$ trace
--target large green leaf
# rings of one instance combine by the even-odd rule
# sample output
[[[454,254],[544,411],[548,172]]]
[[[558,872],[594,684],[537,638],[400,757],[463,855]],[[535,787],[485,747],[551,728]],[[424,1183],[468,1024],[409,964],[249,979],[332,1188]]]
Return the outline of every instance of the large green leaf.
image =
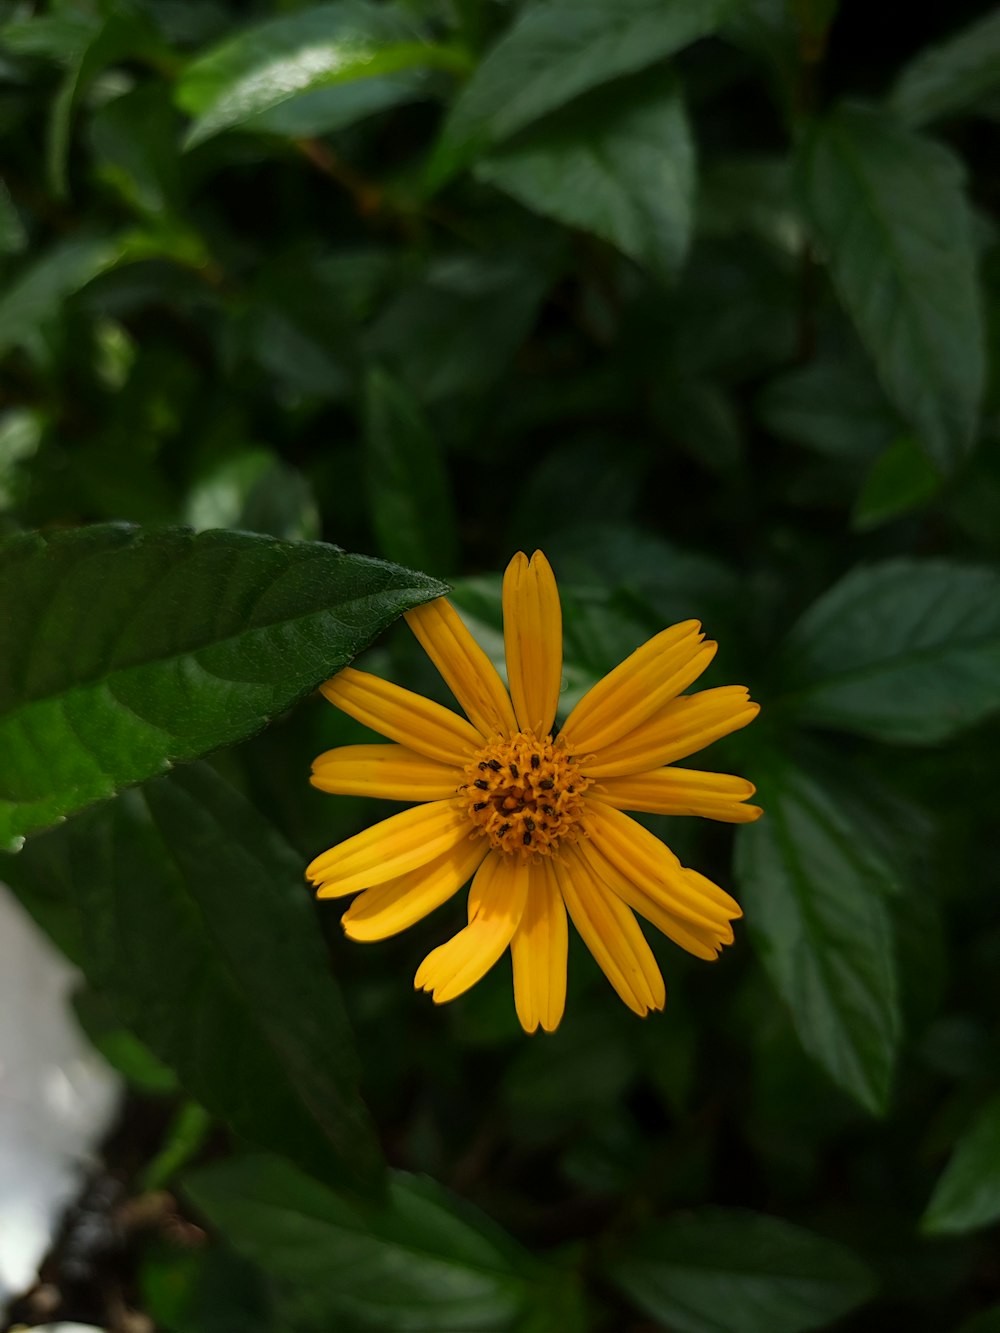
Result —
[[[448,117],[428,171],[431,184],[440,184],[489,148],[581,94],[623,75],[646,68],[716,30],[730,6],[730,0],[546,0],[525,8],[475,72]]]
[[[989,94],[1000,88],[1000,11],[995,9],[947,40],[920,53],[899,74],[889,99],[890,108],[909,124],[917,126],[970,109]]]
[[[281,1160],[246,1156],[189,1174],[184,1187],[195,1204],[241,1254],[255,1262],[277,1282],[286,1310],[308,1318],[310,1327],[370,1330],[374,1333],[468,1333],[509,1328],[526,1304],[531,1261],[509,1238],[433,1181],[399,1172],[392,1175],[385,1205],[374,1207],[359,1205],[300,1175]]]
[[[358,1090],[358,1062],[305,885],[301,860],[263,816],[207,766],[195,764],[129,792],[36,841],[3,866],[13,888],[31,893],[37,880],[77,906],[82,924],[82,963],[92,984],[110,1001],[121,1020],[170,1068],[190,1095],[251,1142],[284,1153],[324,1180],[363,1189],[378,1186],[382,1158]]]
[[[984,340],[969,214],[963,192],[960,162],[944,147],[913,134],[884,113],[861,106],[843,106],[819,122],[800,150],[797,175],[803,205],[826,255],[834,285],[869,352],[885,390],[903,417],[913,426],[931,459],[943,470],[953,469],[973,444],[984,379]]]
[[[176,88],[177,105],[195,117],[185,143],[190,147],[228,129],[239,126],[296,135],[325,133],[347,125],[375,111],[413,98],[421,92],[427,67],[464,68],[464,60],[457,51],[424,41],[418,30],[393,7],[364,0],[339,0],[261,23],[242,32],[194,60],[186,69]]]
[[[458,543],[448,478],[441,447],[420,405],[406,387],[379,368],[369,372],[365,401],[365,442],[367,483],[373,523],[383,552],[391,558],[440,574],[453,573],[458,567]]]
[[[0,846],[15,847],[22,836],[187,759],[251,735],[350,660],[403,611],[445,590],[427,577],[322,544],[285,543],[244,533],[211,532],[195,535],[184,529],[141,530],[124,525],[106,525],[47,535],[29,534],[9,540],[0,550],[0,751],[5,756],[0,784]]]
[[[875,1284],[867,1268],[848,1248],[772,1216],[734,1210],[704,1209],[664,1222],[651,1224],[628,1241],[628,1254],[611,1262],[607,1270],[613,1282],[649,1316],[677,1333],[800,1333],[828,1325],[870,1298]]]
[[[687,252],[693,218],[694,150],[680,92],[659,70],[596,92],[528,130],[477,164],[476,177],[495,185],[538,212],[601,236],[665,281],[673,277]]]
[[[775,764],[757,785],[766,817],[741,832],[737,850],[737,871],[750,934],[774,985],[786,1002],[803,1048],[827,1070],[833,1080],[874,1113],[885,1111],[900,1032],[900,1017],[894,939],[885,897],[897,891],[895,874],[845,807],[837,804],[834,794],[788,763]]]
[[[780,654],[786,693],[784,704],[803,722],[840,728],[894,742],[927,743],[943,740],[1000,708],[1000,576],[994,569],[969,567],[946,561],[902,559],[856,568],[813,604],[793,629]]]
[[[923,1218],[923,1229],[932,1234],[961,1233],[988,1226],[1000,1219],[1000,1096],[987,1104],[957,1147],[936,1186]]]

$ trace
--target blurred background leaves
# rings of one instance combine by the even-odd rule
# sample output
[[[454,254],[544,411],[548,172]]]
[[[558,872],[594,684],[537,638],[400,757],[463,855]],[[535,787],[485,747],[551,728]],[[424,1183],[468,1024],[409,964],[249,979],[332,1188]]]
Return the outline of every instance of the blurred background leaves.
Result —
[[[993,790],[1000,707],[1000,258],[995,140],[1000,108],[1000,19],[973,0],[878,21],[858,0],[205,0],[0,0],[0,816],[4,879],[83,972],[80,1023],[131,1088],[106,1166],[156,1221],[92,1284],[178,1333],[417,1329],[610,1330],[989,1330],[1000,1320],[998,1129],[1000,922]],[[487,650],[503,665],[498,574],[514,549],[544,547],[559,575],[566,621],[565,705],[664,624],[696,616],[721,648],[706,684],[745,683],[764,707],[755,725],[710,749],[704,763],[753,777],[767,817],[742,831],[650,818],[681,857],[739,893],[748,916],[734,949],[709,969],[653,940],[669,984],[666,1014],[640,1023],[621,1011],[583,949],[571,949],[568,1017],[551,1039],[520,1034],[503,966],[455,1005],[436,1011],[409,989],[416,962],[464,918],[460,903],[377,948],[345,945],[332,907],[312,908],[300,875],[309,858],[381,813],[372,801],[325,798],[305,782],[313,755],[366,734],[308,693],[363,649],[366,667],[449,701],[423,654],[392,620],[447,585]]]

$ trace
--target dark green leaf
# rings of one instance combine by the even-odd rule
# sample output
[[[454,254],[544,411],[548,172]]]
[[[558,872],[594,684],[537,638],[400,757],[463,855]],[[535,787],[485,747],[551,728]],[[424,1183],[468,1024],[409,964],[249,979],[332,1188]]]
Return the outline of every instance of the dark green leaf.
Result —
[[[436,402],[451,396],[476,394],[498,379],[531,325],[549,279],[549,264],[507,254],[496,257],[461,255],[434,260],[420,280],[402,289],[381,313],[370,331],[368,349],[375,361],[385,361],[423,402]]]
[[[235,528],[262,533],[288,540],[311,540],[319,536],[320,520],[315,500],[308,483],[301,473],[267,449],[252,447],[216,463],[197,479],[189,492],[183,517],[196,529]]]
[[[782,763],[758,782],[758,798],[766,816],[741,832],[737,849],[737,870],[749,932],[774,985],[786,1002],[801,1043],[837,1083],[876,1114],[886,1109],[901,1027],[892,929],[885,898],[897,890],[893,872],[835,796],[792,765]]]
[[[940,489],[941,477],[912,438],[907,435],[898,438],[873,463],[868,473],[852,514],[852,524],[858,531],[867,531],[927,503]]]
[[[827,256],[833,282],[874,363],[886,392],[940,470],[953,470],[973,444],[984,378],[984,341],[969,215],[963,193],[961,166],[949,151],[904,129],[883,113],[861,106],[845,106],[819,122],[802,147],[796,169],[804,207]]]
[[[246,1156],[190,1174],[184,1187],[195,1204],[242,1255],[254,1261],[280,1284],[288,1311],[310,1312],[315,1327],[346,1327],[378,1333],[467,1333],[508,1328],[526,1305],[530,1261],[509,1238],[433,1181],[399,1172],[393,1174],[385,1206],[371,1207],[356,1204],[302,1176],[280,1160]]]
[[[88,135],[95,160],[95,173],[138,213],[159,217],[177,210],[183,193],[182,176],[176,143],[181,120],[161,85],[137,87],[105,103],[93,114],[88,123]]]
[[[91,1042],[104,1058],[126,1081],[130,1086],[150,1095],[166,1095],[176,1092],[178,1085],[173,1071],[166,1065],[132,1032],[123,1026],[107,998],[90,989],[84,989],[73,997],[74,1012],[82,1028]]]
[[[440,445],[418,402],[404,386],[380,369],[370,372],[366,386],[365,413],[366,476],[373,523],[383,553],[390,558],[436,574],[452,574],[458,567],[458,544],[448,478]]]
[[[969,567],[942,560],[898,560],[856,568],[819,599],[794,627],[781,653],[788,705],[800,720],[818,725],[837,727],[893,742],[928,743],[943,740],[1000,708],[1000,577],[993,569]]]
[[[430,165],[430,180],[438,185],[491,147],[581,94],[623,75],[648,67],[716,30],[730,5],[727,0],[548,0],[525,8],[475,72],[450,113]]]
[[[994,1098],[982,1110],[970,1129],[960,1140],[953,1156],[939,1180],[923,1217],[923,1229],[932,1235],[962,1233],[989,1226],[1000,1218],[1000,1098]]]
[[[324,1180],[369,1189],[380,1180],[381,1154],[357,1090],[358,1070],[353,1044],[302,875],[302,861],[265,819],[207,766],[192,766],[152,782],[34,842],[3,868],[15,887],[53,876],[54,850],[58,853],[60,895],[78,905],[83,925],[84,966],[93,985],[110,1001],[119,1017],[174,1071],[189,1094],[249,1141],[287,1155]]]
[[[628,1242],[628,1255],[609,1264],[609,1277],[648,1315],[678,1333],[799,1333],[827,1326],[870,1298],[875,1285],[868,1269],[850,1250],[835,1242],[774,1217],[736,1210],[704,1209],[648,1226]]]
[[[0,255],[15,254],[24,250],[28,243],[28,236],[18,211],[5,184],[0,179]]]
[[[51,189],[56,197],[64,197],[67,190],[67,169],[72,118],[78,101],[92,81],[107,67],[128,59],[169,60],[169,52],[151,21],[141,10],[124,5],[112,8],[75,57],[57,96],[51,102],[48,150],[48,170]]]
[[[674,277],[686,254],[693,220],[694,150],[680,92],[660,70],[600,90],[525,132],[477,164],[475,176],[504,190],[533,210],[605,238],[665,282]]]
[[[860,350],[855,353],[835,349],[800,367],[781,373],[769,382],[757,400],[758,414],[768,430],[778,437],[834,459],[870,463],[894,442],[903,429],[901,421],[888,404]]]
[[[321,544],[290,544],[238,533],[149,530],[110,525],[42,536],[25,534],[0,548],[0,627],[5,647],[0,662],[0,747],[6,759],[0,785],[0,846],[16,846],[21,836],[181,761],[249,736],[349,661],[403,611],[445,590],[428,578]]]
[[[920,53],[900,72],[889,99],[889,106],[902,119],[912,125],[917,126],[975,108],[978,102],[1000,87],[1000,12],[994,10],[946,40]]]
[[[34,261],[0,296],[0,357],[16,345],[35,351],[44,326],[58,317],[66,300],[99,275],[129,259],[129,237],[117,236],[67,240]]]
[[[268,21],[246,30],[191,62],[175,90],[178,105],[195,118],[186,140],[188,148],[230,128],[243,127],[299,135],[327,133],[371,113],[419,95],[427,67],[463,68],[459,53],[424,41],[417,29],[392,7],[363,0],[341,0]]]

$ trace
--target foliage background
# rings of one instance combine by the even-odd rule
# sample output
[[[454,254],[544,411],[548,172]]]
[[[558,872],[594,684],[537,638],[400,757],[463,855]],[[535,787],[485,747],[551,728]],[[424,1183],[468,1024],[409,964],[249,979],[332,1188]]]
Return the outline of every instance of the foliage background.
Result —
[[[0,725],[2,876],[86,974],[78,1016],[132,1088],[107,1164],[118,1190],[104,1244],[64,1286],[64,1314],[115,1323],[120,1300],[176,1331],[673,1329],[680,1333],[1000,1329],[1000,913],[995,848],[1000,646],[998,390],[1000,11],[974,2],[879,13],[855,0],[340,0],[327,4],[162,0],[0,2]],[[696,615],[722,646],[708,683],[746,682],[764,709],[754,728],[712,749],[705,762],[755,779],[767,818],[739,832],[672,822],[664,833],[682,859],[736,889],[748,912],[735,946],[711,969],[652,939],[668,981],[667,1011],[641,1024],[619,1005],[582,949],[571,952],[568,1017],[551,1039],[519,1032],[504,964],[455,1005],[436,1011],[409,986],[417,962],[463,913],[455,904],[400,938],[368,949],[339,939],[336,904],[314,910],[300,877],[305,860],[375,817],[365,802],[322,797],[305,784],[312,756],[360,733],[310,692],[444,581],[491,650],[499,648],[498,573],[514,549],[539,546],[552,558],[565,596],[568,700],[664,624]],[[368,665],[429,693],[441,688],[399,626],[369,650]],[[407,567],[339,556],[318,539]]]

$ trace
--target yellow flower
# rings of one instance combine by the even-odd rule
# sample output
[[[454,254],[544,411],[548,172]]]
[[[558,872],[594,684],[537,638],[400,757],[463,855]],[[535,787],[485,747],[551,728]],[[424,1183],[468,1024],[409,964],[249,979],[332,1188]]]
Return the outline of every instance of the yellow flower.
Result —
[[[657,634],[593,687],[554,732],[562,670],[561,608],[554,575],[543,553],[515,555],[504,576],[503,603],[508,689],[449,602],[443,597],[406,614],[406,620],[469,718],[378,677],[347,667],[321,688],[331,703],[395,743],[341,746],[316,758],[311,782],[322,791],[420,802],[320,854],[307,869],[321,899],[359,893],[341,920],[348,938],[367,941],[386,938],[417,922],[456,893],[471,877],[466,928],[425,957],[414,981],[442,1004],[472,987],[510,946],[516,1011],[525,1031],[556,1029],[565,1008],[568,915],[621,999],[640,1016],[665,1004],[664,980],[633,913],[633,909],[691,954],[711,960],[734,938],[730,921],[742,915],[739,905],[712,881],[681,865],[669,849],[623,810],[695,815],[736,823],[753,821],[762,810],[745,802],[755,787],[739,777],[669,766],[753,720],[759,709],[741,686],[681,694],[709,665],[716,649],[693,620]]]

